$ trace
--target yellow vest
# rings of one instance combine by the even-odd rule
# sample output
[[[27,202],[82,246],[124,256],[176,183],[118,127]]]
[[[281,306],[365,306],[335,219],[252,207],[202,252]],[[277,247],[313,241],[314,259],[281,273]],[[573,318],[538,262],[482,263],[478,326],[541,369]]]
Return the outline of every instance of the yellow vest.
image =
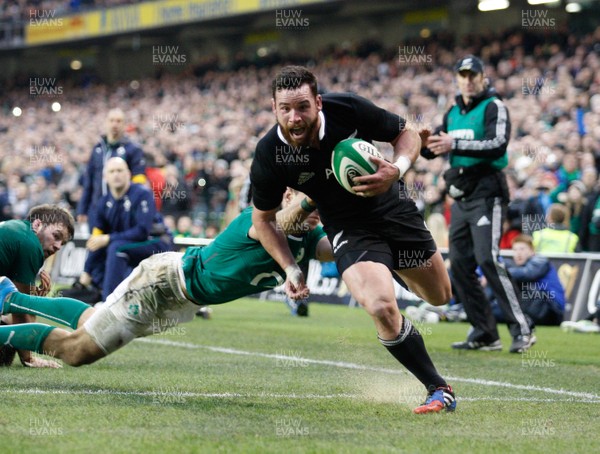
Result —
[[[563,253],[570,252],[574,252],[579,240],[578,236],[568,230],[560,230],[549,228],[544,228],[544,229],[533,232],[533,245],[536,252],[541,253],[558,252]]]

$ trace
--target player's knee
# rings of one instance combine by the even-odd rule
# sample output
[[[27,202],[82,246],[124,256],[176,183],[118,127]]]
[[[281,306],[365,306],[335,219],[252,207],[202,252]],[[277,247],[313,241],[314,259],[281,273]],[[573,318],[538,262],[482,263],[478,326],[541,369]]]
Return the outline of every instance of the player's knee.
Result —
[[[442,306],[449,303],[452,297],[452,292],[451,285],[443,285],[434,296],[427,301],[429,303],[435,306]]]
[[[81,354],[80,350],[74,350],[76,351],[72,351],[67,355],[63,356],[63,361],[67,364],[73,367],[79,367],[83,365],[88,364],[85,360],[85,355]]]
[[[381,298],[375,300],[368,305],[368,309],[371,316],[379,320],[393,320],[396,316],[397,318],[399,313],[396,301],[391,301],[386,299]]]
[[[69,365],[75,367],[79,367],[83,365],[90,364],[104,356],[104,353],[91,341],[80,335],[81,336],[74,336],[69,345],[65,345],[65,352],[62,356],[62,360]]]
[[[75,359],[66,360],[65,362],[69,365],[73,367],[79,367],[83,365],[88,364],[77,358],[73,358]]]
[[[85,365],[90,364],[94,362],[99,358],[82,349],[77,349],[65,358],[64,361],[71,366],[75,367],[79,367]]]

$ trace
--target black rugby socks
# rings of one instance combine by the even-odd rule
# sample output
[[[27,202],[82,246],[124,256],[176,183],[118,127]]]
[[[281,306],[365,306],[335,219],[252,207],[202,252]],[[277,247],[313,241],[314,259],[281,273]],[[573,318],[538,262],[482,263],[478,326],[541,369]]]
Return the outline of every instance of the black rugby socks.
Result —
[[[447,386],[446,382],[438,373],[430,358],[421,335],[407,318],[403,316],[403,325],[397,338],[393,340],[385,340],[378,336],[380,341],[394,357],[420,381],[424,384],[429,392],[441,386]]]

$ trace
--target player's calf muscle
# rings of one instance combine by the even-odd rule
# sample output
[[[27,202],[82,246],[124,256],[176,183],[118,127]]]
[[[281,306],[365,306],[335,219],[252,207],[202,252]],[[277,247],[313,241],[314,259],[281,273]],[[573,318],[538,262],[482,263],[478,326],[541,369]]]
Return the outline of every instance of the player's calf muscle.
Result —
[[[60,359],[70,366],[77,367],[82,365],[89,364],[104,356],[103,353],[85,332],[75,332],[71,333],[60,329],[55,329],[47,338],[43,344],[43,348],[45,352]]]

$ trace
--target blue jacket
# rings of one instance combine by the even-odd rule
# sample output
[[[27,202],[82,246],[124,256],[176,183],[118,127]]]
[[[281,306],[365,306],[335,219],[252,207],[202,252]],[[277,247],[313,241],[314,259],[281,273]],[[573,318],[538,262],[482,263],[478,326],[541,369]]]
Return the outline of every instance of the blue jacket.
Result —
[[[548,258],[538,255],[534,255],[528,259],[524,265],[519,266],[512,262],[507,260],[508,264],[507,268],[511,276],[520,286],[522,290],[521,294],[524,299],[547,299],[555,301],[562,311],[564,311],[566,300],[564,290],[558,276],[556,269],[550,262]],[[529,283],[525,291],[523,288],[523,283]]]
[[[103,181],[103,171],[104,163],[109,159],[113,157],[121,157],[126,161],[133,177],[140,175],[145,175],[145,162],[142,149],[136,144],[125,138],[113,145],[109,145],[105,136],[101,136],[101,140],[94,146],[92,153],[85,172],[83,176],[83,190],[82,195],[77,207],[76,214],[78,215],[82,214],[87,215],[94,212],[97,201],[108,192],[106,185]],[[134,179],[136,178],[131,179],[135,182],[145,182]]]
[[[96,228],[106,234],[110,234],[111,241],[126,240],[133,242],[140,242],[148,240],[152,236],[159,236],[163,233],[168,233],[162,217],[156,210],[152,192],[143,185],[132,184],[126,194],[117,201],[110,192],[99,200],[94,218],[94,223],[92,227]],[[158,227],[162,228],[162,232],[156,231]]]

